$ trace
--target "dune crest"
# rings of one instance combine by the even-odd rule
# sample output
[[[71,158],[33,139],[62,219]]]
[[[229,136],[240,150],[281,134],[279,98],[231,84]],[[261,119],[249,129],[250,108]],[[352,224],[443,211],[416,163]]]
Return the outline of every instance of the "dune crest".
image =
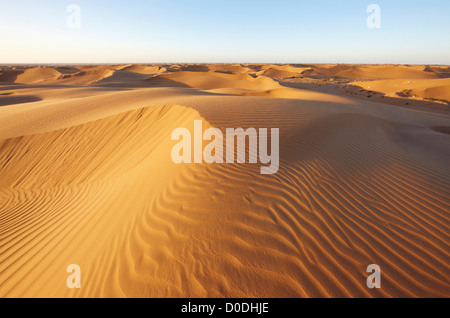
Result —
[[[387,96],[396,97],[416,97],[424,99],[444,100],[450,103],[450,78],[444,78],[446,79],[424,80],[386,80],[366,82],[356,82],[351,84],[370,90],[380,92]]]
[[[156,86],[181,86],[204,89],[229,88],[233,88],[253,90],[262,90],[280,87],[278,83],[267,77],[261,76],[255,78],[246,74],[229,74],[210,71],[206,72],[201,72],[181,71],[167,74],[158,75],[147,80],[150,83]]]

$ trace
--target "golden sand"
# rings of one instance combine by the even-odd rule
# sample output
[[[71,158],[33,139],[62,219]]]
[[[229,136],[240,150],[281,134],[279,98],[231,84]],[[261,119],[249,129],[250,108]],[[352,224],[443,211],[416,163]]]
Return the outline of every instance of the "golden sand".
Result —
[[[169,65],[64,66],[1,68],[0,77],[0,297],[422,297],[449,297],[450,157],[449,68],[444,66],[343,65]],[[169,135],[177,127],[192,127],[194,120],[203,120],[203,128],[276,127],[280,129],[280,169],[275,175],[260,175],[258,164],[174,164],[170,156],[173,145]],[[382,271],[382,289],[368,289],[366,284],[368,264],[379,264]],[[78,264],[81,269],[81,289],[69,289],[66,285],[68,264]],[[399,102],[397,106],[383,101],[389,98]],[[360,96],[372,90],[375,97]]]

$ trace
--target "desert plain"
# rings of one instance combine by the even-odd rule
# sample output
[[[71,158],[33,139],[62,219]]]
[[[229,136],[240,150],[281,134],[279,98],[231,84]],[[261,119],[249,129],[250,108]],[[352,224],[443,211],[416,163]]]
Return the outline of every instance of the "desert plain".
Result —
[[[450,66],[439,65],[253,64],[131,64],[123,65],[0,65],[0,297],[449,297],[450,185]],[[260,164],[173,163],[171,132],[178,127],[193,129],[194,120],[202,120],[204,128],[279,128],[279,171],[270,175],[259,174]],[[369,289],[366,284],[367,268],[372,263],[381,267],[381,288]],[[81,288],[68,288],[66,283],[69,264],[78,264],[81,270]]]

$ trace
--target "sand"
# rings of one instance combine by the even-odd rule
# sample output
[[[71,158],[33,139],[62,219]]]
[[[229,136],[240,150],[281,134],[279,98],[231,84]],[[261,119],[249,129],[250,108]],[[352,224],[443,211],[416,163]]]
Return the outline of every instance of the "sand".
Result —
[[[361,87],[367,90],[371,90],[382,93],[387,96],[392,97],[407,97],[432,100],[440,100],[445,103],[450,100],[450,78],[445,78],[441,79],[427,80],[420,79],[422,80],[380,80],[368,82],[354,82],[353,84]]]
[[[0,297],[449,297],[450,153],[449,68],[445,66],[365,65],[96,65],[90,66],[2,67],[0,78]],[[174,142],[170,140],[171,132],[178,127],[193,129],[194,120],[203,120],[203,128],[280,128],[280,169],[275,175],[260,175],[260,164],[174,164],[170,156]],[[382,271],[382,289],[369,289],[366,285],[368,264],[378,264]],[[69,289],[66,285],[68,264],[78,264],[81,269],[81,289]],[[359,91],[375,91],[370,99]]]

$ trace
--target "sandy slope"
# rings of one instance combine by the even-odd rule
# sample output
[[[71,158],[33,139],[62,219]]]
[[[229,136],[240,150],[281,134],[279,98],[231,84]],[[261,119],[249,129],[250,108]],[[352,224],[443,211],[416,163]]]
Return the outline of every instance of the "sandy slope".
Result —
[[[413,66],[391,65],[372,65],[368,66],[356,65],[337,65],[330,67],[312,67],[308,74],[319,74],[332,76],[366,78],[381,79],[429,79],[440,78],[442,75],[438,73],[431,71],[425,66]]]
[[[246,74],[229,74],[218,72],[209,71],[207,72],[201,72],[182,71],[178,72],[160,75],[147,79],[148,82],[155,86],[174,86],[211,89],[222,88],[235,88],[251,90],[265,90],[280,87],[278,83],[267,77],[261,76],[255,78]],[[170,85],[171,82],[175,85]]]
[[[149,69],[145,66],[79,67],[68,74],[79,74],[77,80],[68,86],[61,77],[60,85],[43,86],[35,71],[20,70],[39,86],[5,82],[0,88],[0,97],[21,96],[20,104],[6,100],[0,110],[0,297],[59,297],[187,297],[223,296],[308,297],[450,296],[449,272],[450,184],[450,116],[406,109],[345,96],[335,90],[304,90],[285,87],[267,76],[254,77],[248,74],[276,68],[268,67],[232,66],[227,74],[225,66],[205,66],[206,70],[169,72],[165,70],[186,69],[187,65]],[[192,128],[195,119],[203,119],[203,128],[259,127],[280,129],[280,171],[274,175],[259,175],[260,164],[174,164],[169,156],[174,143],[169,136],[176,127]],[[374,262],[382,268],[382,288],[374,291],[366,287],[366,267]],[[66,266],[77,263],[82,269],[82,288],[73,290],[66,288]],[[129,81],[127,88],[109,85]],[[41,76],[55,73],[45,69]],[[109,73],[113,81],[103,82]]]
[[[450,101],[450,78],[444,78],[446,79],[422,80],[384,80],[368,82],[356,82],[352,84],[368,89],[366,90],[371,90],[383,93],[388,96],[397,97],[417,97],[427,99],[440,99]]]

